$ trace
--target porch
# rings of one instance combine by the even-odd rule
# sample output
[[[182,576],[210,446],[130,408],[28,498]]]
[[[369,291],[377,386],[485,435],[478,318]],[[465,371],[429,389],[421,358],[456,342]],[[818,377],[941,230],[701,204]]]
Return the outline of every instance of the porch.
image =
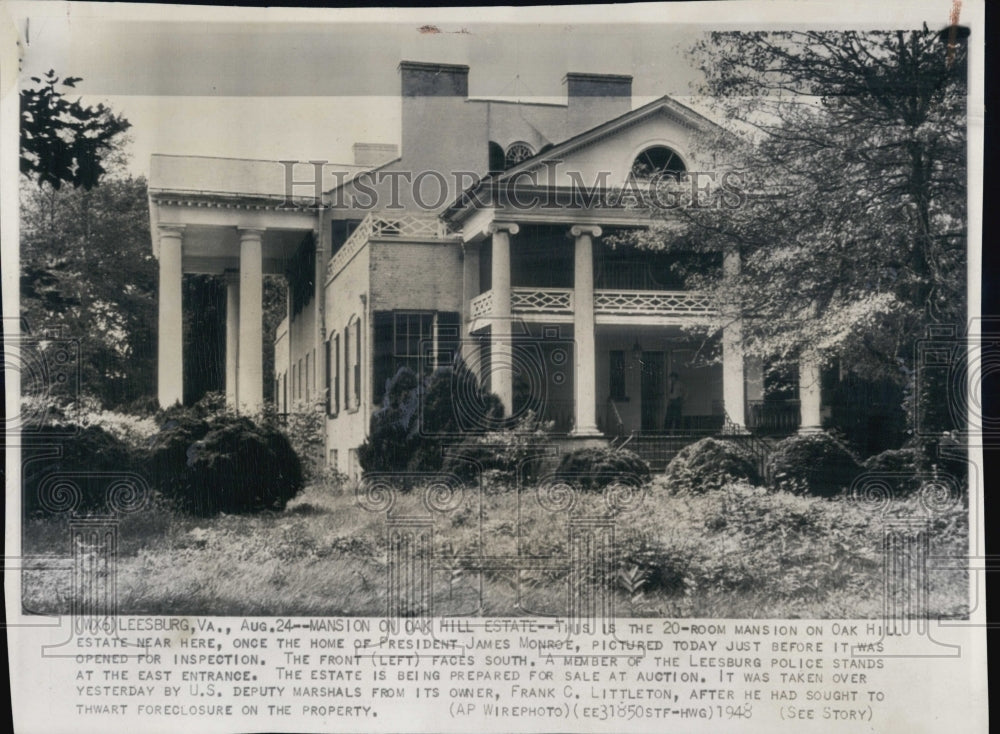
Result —
[[[575,430],[578,412],[593,412],[596,430],[587,435],[611,437],[668,432],[676,434],[709,433],[720,431],[727,420],[723,387],[724,369],[719,360],[722,341],[717,337],[698,338],[676,326],[599,325],[594,329],[593,351],[582,355],[573,324],[551,320],[514,320],[509,343],[509,368],[505,359],[497,359],[489,327],[473,335],[480,347],[468,362],[493,391],[497,382],[509,379],[512,386],[512,417],[525,416],[529,410],[540,419],[551,423],[555,434],[580,433]],[[592,386],[582,394],[578,389],[576,364],[583,359],[594,365]],[[742,405],[730,412],[743,418]],[[591,405],[577,406],[577,399],[584,399]]]

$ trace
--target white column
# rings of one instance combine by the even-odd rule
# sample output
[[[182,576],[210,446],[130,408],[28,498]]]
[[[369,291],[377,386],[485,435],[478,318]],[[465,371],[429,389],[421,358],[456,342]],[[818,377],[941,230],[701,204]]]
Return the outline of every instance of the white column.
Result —
[[[255,229],[240,229],[239,332],[237,383],[239,409],[246,413],[257,413],[262,407],[263,400],[262,329],[262,231]]]
[[[571,434],[577,436],[600,436],[596,421],[596,370],[593,261],[593,237],[601,237],[602,229],[596,226],[573,226],[569,233],[575,240],[574,285],[574,339],[575,345],[574,384],[575,424]]]
[[[745,404],[744,365],[742,343],[742,322],[738,304],[734,304],[722,315],[726,319],[722,334],[723,362],[723,401],[724,409],[730,420],[740,428],[745,428]],[[724,279],[736,279],[740,270],[740,256],[738,250],[729,250],[724,254],[723,263]]]
[[[501,399],[506,415],[511,415],[513,408],[513,356],[511,310],[511,283],[510,236],[519,233],[519,225],[512,223],[500,223],[494,222],[488,227],[492,237],[491,283],[493,305],[493,317],[491,326],[490,379],[490,389]]]
[[[805,354],[800,357],[799,366],[800,433],[807,433],[821,430],[822,426],[821,413],[821,388],[820,367],[818,358],[812,354]]]
[[[161,407],[166,408],[174,404],[183,402],[183,326],[182,303],[182,268],[183,226],[160,226],[158,230],[159,246],[158,359],[158,397]]]
[[[226,285],[226,345],[225,358],[226,362],[225,379],[226,402],[228,406],[235,409],[238,405],[238,371],[239,319],[240,294],[239,281],[239,273],[235,271],[227,271],[225,275]]]

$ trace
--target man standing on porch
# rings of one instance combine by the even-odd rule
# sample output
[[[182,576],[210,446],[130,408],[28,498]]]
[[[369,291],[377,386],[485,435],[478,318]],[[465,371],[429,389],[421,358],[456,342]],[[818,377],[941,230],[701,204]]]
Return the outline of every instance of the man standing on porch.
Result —
[[[683,404],[685,397],[685,387],[683,383],[679,378],[677,372],[672,371],[669,375],[667,395],[667,405],[664,426],[665,430],[671,431],[680,429],[682,424],[682,416]]]

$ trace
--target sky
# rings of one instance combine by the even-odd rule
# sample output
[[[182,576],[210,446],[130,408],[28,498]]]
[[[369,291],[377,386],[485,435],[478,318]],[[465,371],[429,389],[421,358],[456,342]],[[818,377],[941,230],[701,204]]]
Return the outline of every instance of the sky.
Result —
[[[631,74],[635,107],[660,95],[689,96],[699,76],[684,52],[701,34],[700,27],[661,24],[604,24],[448,22],[324,22],[157,22],[31,12],[18,26],[22,37],[21,84],[52,68],[58,75],[83,77],[77,88],[86,103],[104,102],[131,122],[131,170],[145,175],[151,153],[273,159],[352,161],[353,142],[395,143],[400,138],[398,65],[401,60],[459,63],[470,65],[470,96],[565,101],[562,79],[567,71]],[[433,25],[441,32],[428,32],[423,25]]]
[[[703,101],[690,98],[701,77],[687,51],[707,30],[788,28],[791,19],[806,20],[809,28],[920,26],[920,19],[947,21],[950,2],[923,0],[907,5],[904,20],[898,5],[865,4],[864,13],[853,13],[839,0],[810,5],[806,15],[801,4],[777,2],[641,4],[578,7],[319,10],[14,1],[0,7],[13,17],[21,45],[20,83],[54,68],[58,75],[84,78],[77,88],[86,103],[104,102],[131,122],[131,172],[146,175],[152,153],[351,163],[354,142],[395,143],[400,137],[398,64],[402,60],[469,64],[470,96],[565,101],[563,77],[567,71],[632,74],[634,107],[666,93],[712,116]]]

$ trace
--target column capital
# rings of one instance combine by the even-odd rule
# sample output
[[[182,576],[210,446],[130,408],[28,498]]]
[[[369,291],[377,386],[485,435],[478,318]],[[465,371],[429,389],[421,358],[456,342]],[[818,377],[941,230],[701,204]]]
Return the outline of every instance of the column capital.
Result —
[[[185,229],[187,225],[181,224],[157,224],[157,230],[159,237],[182,237]]]
[[[578,238],[583,235],[588,235],[598,238],[602,236],[603,231],[601,227],[596,225],[573,225],[570,229],[568,235],[573,238]]]
[[[265,232],[264,228],[242,227],[237,227],[237,231],[240,238],[241,242],[249,240],[260,240]]]
[[[486,228],[486,232],[491,235],[500,232],[507,232],[512,235],[517,235],[520,229],[518,223],[494,221],[488,224]]]

